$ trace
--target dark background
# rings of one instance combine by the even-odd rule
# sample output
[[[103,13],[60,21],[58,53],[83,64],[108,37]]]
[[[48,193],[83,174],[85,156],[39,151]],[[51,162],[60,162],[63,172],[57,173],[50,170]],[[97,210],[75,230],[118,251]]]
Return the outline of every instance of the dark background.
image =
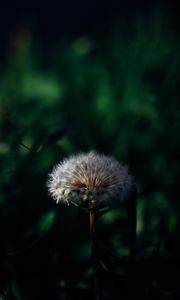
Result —
[[[136,181],[138,193],[137,202],[137,237],[136,260],[130,280],[128,274],[128,260],[130,245],[130,223],[126,205],[108,212],[98,218],[96,223],[97,239],[103,247],[97,246],[95,264],[99,266],[102,299],[130,299],[135,295],[140,299],[179,299],[179,256],[180,246],[179,231],[180,227],[179,214],[179,161],[180,143],[179,139],[180,119],[180,75],[179,7],[175,2],[169,1],[115,1],[100,3],[100,1],[65,1],[58,4],[53,2],[44,3],[22,2],[1,4],[0,15],[0,165],[1,172],[0,189],[0,294],[2,299],[94,299],[93,275],[87,213],[75,207],[57,206],[48,196],[46,184],[48,174],[56,163],[72,154],[93,149],[111,155],[128,166]]]

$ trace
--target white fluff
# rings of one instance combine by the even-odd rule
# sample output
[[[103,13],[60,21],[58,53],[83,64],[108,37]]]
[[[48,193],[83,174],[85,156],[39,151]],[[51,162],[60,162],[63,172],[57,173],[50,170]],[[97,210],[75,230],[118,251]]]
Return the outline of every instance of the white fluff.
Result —
[[[122,165],[117,161],[114,158],[96,153],[95,151],[91,151],[91,152],[83,154],[74,155],[58,164],[49,175],[49,178],[47,183],[48,189],[50,194],[57,203],[61,202],[69,204],[71,202],[77,205],[80,205],[93,199],[95,206],[113,206],[120,202],[125,202],[129,194],[134,189],[134,183],[132,177],[129,175],[127,167]]]

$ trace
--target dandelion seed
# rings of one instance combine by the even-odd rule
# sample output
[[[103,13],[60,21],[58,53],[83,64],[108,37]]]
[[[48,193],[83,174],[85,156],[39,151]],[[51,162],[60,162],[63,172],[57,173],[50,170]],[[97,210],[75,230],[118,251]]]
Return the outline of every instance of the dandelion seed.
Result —
[[[118,203],[125,202],[134,187],[134,182],[131,176],[129,175],[127,167],[122,165],[117,161],[114,158],[96,153],[94,150],[89,153],[74,155],[58,164],[49,175],[49,178],[47,184],[50,194],[57,203],[61,202],[67,204],[72,203],[79,206],[84,206],[93,208],[95,206],[114,206]]]

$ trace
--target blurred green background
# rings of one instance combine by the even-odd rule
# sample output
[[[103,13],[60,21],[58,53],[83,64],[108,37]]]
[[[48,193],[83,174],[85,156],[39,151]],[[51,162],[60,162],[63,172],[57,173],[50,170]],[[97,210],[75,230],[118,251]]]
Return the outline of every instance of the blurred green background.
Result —
[[[0,194],[0,299],[14,300],[39,299],[94,299],[88,223],[87,214],[75,207],[67,207],[57,206],[48,195],[46,185],[47,177],[53,166],[64,158],[72,154],[93,149],[111,155],[128,166],[136,181],[138,193],[137,204],[137,255],[133,286],[133,291],[139,299],[151,299],[156,296],[160,299],[176,299],[179,294],[179,285],[180,271],[179,267],[180,251],[179,193],[180,113],[180,50],[178,7],[172,3],[152,2],[147,4],[121,1],[104,4],[78,1],[77,3],[61,3],[59,9],[53,6],[32,6],[28,9],[21,4],[15,8],[1,10],[0,91],[0,163],[1,167]],[[130,297],[127,280],[127,262],[130,244],[129,237],[129,222],[125,207],[107,212],[97,220],[97,238],[113,255],[108,255],[106,251],[101,249],[99,255],[103,261],[102,282],[102,299],[126,299]]]

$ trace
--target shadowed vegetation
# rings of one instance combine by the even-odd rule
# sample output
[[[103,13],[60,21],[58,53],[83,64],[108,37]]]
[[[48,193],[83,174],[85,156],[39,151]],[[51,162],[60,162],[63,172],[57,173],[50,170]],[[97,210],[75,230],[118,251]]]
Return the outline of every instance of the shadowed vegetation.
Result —
[[[111,24],[111,33],[104,35],[99,33],[79,35],[51,43],[46,51],[33,30],[19,29],[9,36],[6,59],[0,67],[0,162],[1,166],[0,197],[0,298],[8,300],[53,299],[71,300],[94,299],[92,263],[87,213],[73,206],[67,207],[55,204],[48,195],[46,184],[48,174],[54,165],[66,157],[72,154],[93,149],[113,156],[120,161],[129,165],[130,172],[134,175],[138,190],[137,203],[136,254],[135,259],[129,269],[129,257],[132,239],[132,226],[128,205],[107,211],[99,215],[96,220],[96,254],[93,260],[99,271],[101,295],[101,300],[131,299],[135,295],[140,299],[173,299],[179,295],[180,260],[179,217],[178,185],[180,142],[179,138],[180,126],[179,88],[180,84],[180,63],[179,38],[172,15],[167,12],[163,14],[157,12],[148,16],[135,16],[127,25],[124,19]]]

